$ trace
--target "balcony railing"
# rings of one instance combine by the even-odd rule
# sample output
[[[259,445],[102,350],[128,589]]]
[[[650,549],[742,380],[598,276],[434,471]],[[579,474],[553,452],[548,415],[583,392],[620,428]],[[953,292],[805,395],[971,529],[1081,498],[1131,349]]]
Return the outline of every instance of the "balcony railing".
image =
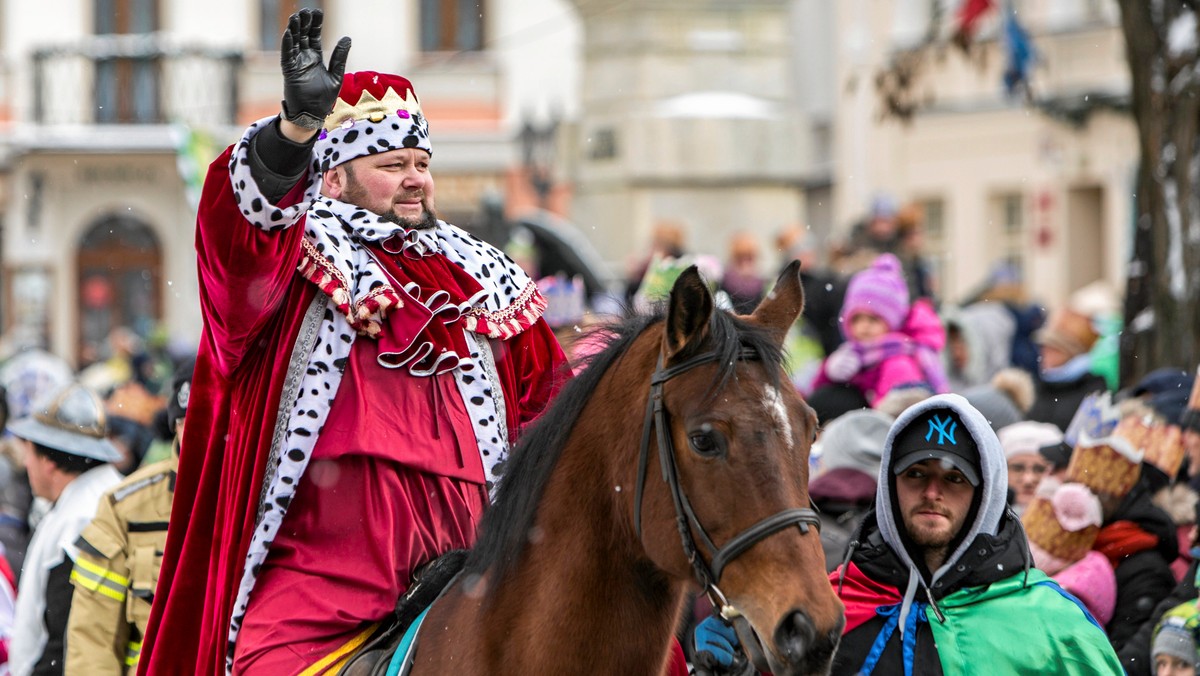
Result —
[[[232,124],[236,121],[239,101],[238,78],[242,57],[241,51],[206,47],[175,46],[161,34],[92,36],[76,44],[38,49],[33,55],[33,122],[46,125],[98,124],[157,124],[180,123],[201,125]]]

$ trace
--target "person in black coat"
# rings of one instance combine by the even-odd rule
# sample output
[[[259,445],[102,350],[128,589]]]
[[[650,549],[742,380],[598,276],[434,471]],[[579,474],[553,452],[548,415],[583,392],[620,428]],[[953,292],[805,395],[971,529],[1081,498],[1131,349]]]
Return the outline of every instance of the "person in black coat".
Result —
[[[894,418],[880,411],[864,408],[837,417],[824,428],[817,442],[820,453],[820,471],[809,483],[809,494],[821,518],[820,537],[825,552],[827,572],[831,572],[840,564],[853,534],[874,504],[883,447]]]
[[[821,263],[806,229],[799,226],[789,226],[776,235],[775,244],[781,255],[780,271],[785,268],[795,259],[801,262],[801,282],[806,296],[802,319],[821,345],[823,354],[827,355],[833,352],[843,341],[839,317],[849,279],[837,274]]]
[[[1117,583],[1117,598],[1113,617],[1106,628],[1111,643],[1119,655],[1143,625],[1156,619],[1153,615],[1156,605],[1170,594],[1177,583],[1169,565],[1179,555],[1175,524],[1166,513],[1151,502],[1152,493],[1149,480],[1143,476],[1106,517],[1094,548],[1106,555],[1113,564]]]
[[[1196,583],[1197,568],[1200,561],[1193,560],[1180,582],[1157,604],[1147,620],[1131,635],[1127,638],[1118,652],[1118,656],[1127,672],[1127,676],[1151,676],[1154,671],[1153,665],[1149,659],[1155,627],[1166,612],[1187,601],[1196,599],[1199,595]]]
[[[1036,338],[1040,353],[1039,376],[1033,405],[1026,416],[1028,420],[1052,423],[1065,431],[1083,400],[1090,394],[1107,389],[1107,384],[1102,376],[1091,373],[1092,362],[1089,351],[1099,337],[1087,317],[1068,309],[1062,309],[1054,313]]]

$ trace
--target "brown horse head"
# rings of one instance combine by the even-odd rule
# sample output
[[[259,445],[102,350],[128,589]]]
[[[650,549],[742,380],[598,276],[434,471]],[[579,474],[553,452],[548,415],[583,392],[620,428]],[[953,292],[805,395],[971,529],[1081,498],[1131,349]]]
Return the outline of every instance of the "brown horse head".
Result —
[[[654,564],[674,577],[705,578],[685,556],[686,538],[677,530],[676,501],[670,494],[667,476],[673,463],[683,501],[690,505],[689,534],[711,572],[716,557],[707,542],[718,549],[773,516],[811,506],[807,489],[809,452],[817,427],[816,416],[797,394],[782,369],[782,340],[804,306],[798,263],[783,272],[772,292],[749,317],[737,318],[717,310],[706,286],[694,268],[682,274],[672,290],[661,340],[662,372],[679,371],[661,386],[673,462],[650,460],[641,520],[644,551]],[[724,597],[727,614],[741,617],[735,624],[749,653],[761,657],[759,667],[780,675],[825,673],[844,626],[843,608],[826,578],[823,553],[814,519],[763,534],[720,569],[709,596]],[[717,358],[687,369],[687,365],[705,361],[706,354]]]
[[[509,460],[493,506],[486,513],[460,585],[433,607],[426,624],[439,629],[423,639],[416,674],[455,672],[531,676],[593,672],[656,676],[664,672],[683,594],[699,581],[714,583],[730,613],[741,613],[748,651],[761,653],[760,665],[781,676],[825,673],[843,625],[842,608],[825,577],[824,557],[807,491],[807,464],[816,418],[790,386],[782,368],[781,341],[804,304],[796,267],[791,267],[753,315],[739,318],[717,309],[707,287],[693,268],[682,274],[673,288],[666,315],[635,316],[607,328],[608,343],[560,391],[551,407],[523,433]],[[686,531],[677,528],[677,499],[685,505]],[[684,531],[697,546],[695,558],[685,553]]]

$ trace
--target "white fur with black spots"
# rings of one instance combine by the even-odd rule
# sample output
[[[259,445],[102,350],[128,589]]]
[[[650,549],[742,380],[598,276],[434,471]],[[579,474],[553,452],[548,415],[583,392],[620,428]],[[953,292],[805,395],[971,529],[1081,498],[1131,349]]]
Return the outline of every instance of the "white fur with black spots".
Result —
[[[404,243],[396,256],[420,256],[439,252],[478,281],[483,288],[469,308],[431,307],[435,315],[465,316],[464,333],[472,354],[460,357],[452,370],[457,388],[471,419],[489,490],[499,482],[508,452],[506,409],[488,339],[509,339],[535,323],[545,306],[532,280],[498,249],[441,220],[430,230],[406,230],[358,207],[319,196],[320,176],[310,170],[303,202],[283,210],[268,203],[249,174],[247,157],[250,138],[272,120],[266,119],[254,124],[236,147],[229,166],[238,205],[260,201],[261,209],[241,209],[249,223],[272,233],[295,224],[306,212],[305,237],[307,250],[321,256],[320,268],[329,272],[327,286],[336,292],[310,308],[289,369],[259,506],[259,514],[245,563],[228,636],[226,668],[229,674],[237,638],[259,571],[304,473],[336,393],[354,340],[364,332],[355,328],[346,307],[356,314],[369,306],[367,299],[391,281],[360,241],[383,241],[398,234]],[[415,376],[439,371],[419,358],[407,372]],[[403,289],[394,291],[406,302],[421,302]],[[349,299],[336,297],[339,287]],[[377,312],[381,325],[386,309]]]

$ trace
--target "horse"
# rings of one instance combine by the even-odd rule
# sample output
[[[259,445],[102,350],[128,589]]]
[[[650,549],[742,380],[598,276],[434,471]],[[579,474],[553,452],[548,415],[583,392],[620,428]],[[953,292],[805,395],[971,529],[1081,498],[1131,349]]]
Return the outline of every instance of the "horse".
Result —
[[[429,609],[418,639],[410,674],[552,675],[597,673],[652,676],[664,673],[686,590],[699,583],[728,617],[738,618],[738,635],[757,657],[756,665],[779,676],[826,673],[844,625],[843,608],[826,577],[823,552],[807,490],[809,452],[817,427],[816,416],[791,387],[782,369],[782,340],[804,305],[798,264],[791,265],[752,314],[740,318],[717,309],[705,282],[693,266],[676,279],[663,316],[637,317],[609,329],[608,345],[560,393],[519,442],[460,576]]]

